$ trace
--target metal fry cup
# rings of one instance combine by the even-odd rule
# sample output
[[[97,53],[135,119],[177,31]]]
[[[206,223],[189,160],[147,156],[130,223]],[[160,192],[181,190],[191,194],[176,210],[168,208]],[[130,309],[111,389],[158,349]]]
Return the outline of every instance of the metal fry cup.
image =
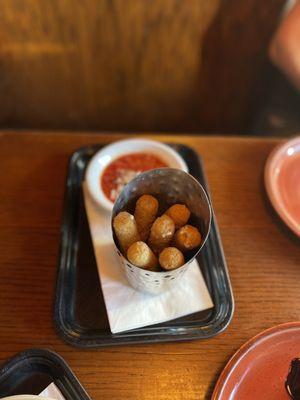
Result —
[[[161,168],[147,171],[139,175],[126,185],[119,196],[114,205],[112,213],[112,221],[119,212],[124,211],[134,214],[135,205],[138,198],[144,194],[150,194],[156,197],[159,202],[158,216],[163,214],[170,206],[177,203],[184,204],[188,207],[191,212],[191,216],[188,223],[198,228],[202,237],[201,245],[195,249],[185,253],[186,264],[174,270],[155,272],[143,269],[132,264],[125,258],[119,246],[118,241],[113,230],[113,237],[117,252],[121,260],[122,266],[131,286],[137,290],[154,294],[161,293],[169,289],[177,283],[180,278],[187,270],[206,242],[210,229],[212,214],[210,203],[207,194],[199,182],[189,174],[179,169],[167,168]]]

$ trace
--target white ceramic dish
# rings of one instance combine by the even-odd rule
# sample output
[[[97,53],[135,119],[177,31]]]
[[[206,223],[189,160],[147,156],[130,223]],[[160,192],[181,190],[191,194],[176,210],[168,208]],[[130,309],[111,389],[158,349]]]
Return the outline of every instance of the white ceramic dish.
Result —
[[[300,138],[299,136],[288,141],[283,144],[276,147],[269,156],[266,163],[264,176],[266,189],[271,202],[273,206],[281,218],[289,227],[294,233],[300,237]]]
[[[113,207],[113,203],[107,198],[101,188],[100,181],[101,183],[101,176],[107,165],[119,157],[127,154],[138,153],[149,153],[155,155],[168,165],[168,167],[180,169],[186,172],[189,172],[187,166],[184,160],[172,149],[166,145],[152,140],[144,139],[130,139],[119,141],[105,147],[95,154],[89,163],[85,177],[88,189],[91,196],[95,202],[106,210],[111,211]]]

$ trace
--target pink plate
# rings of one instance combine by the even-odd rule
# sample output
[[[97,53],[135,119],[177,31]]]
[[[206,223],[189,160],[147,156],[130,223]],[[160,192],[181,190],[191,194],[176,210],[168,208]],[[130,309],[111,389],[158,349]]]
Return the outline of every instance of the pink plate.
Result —
[[[273,150],[268,158],[265,168],[265,183],[268,195],[275,209],[284,222],[300,237],[300,136],[299,136],[277,147]]]
[[[219,377],[211,400],[291,400],[285,389],[285,382],[292,359],[300,357],[300,322],[293,322],[280,325],[269,329],[259,334],[244,344],[230,360]]]

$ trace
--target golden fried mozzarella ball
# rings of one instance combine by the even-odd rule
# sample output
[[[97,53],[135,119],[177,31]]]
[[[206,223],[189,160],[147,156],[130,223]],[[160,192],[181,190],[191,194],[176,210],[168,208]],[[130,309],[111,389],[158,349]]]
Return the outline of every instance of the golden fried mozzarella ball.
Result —
[[[158,265],[158,261],[157,258],[150,248],[145,242],[139,241],[134,243],[129,247],[129,248],[127,252],[127,257],[130,262],[134,265],[141,268],[151,270],[156,270]]]
[[[125,255],[129,247],[134,243],[140,240],[140,237],[137,226],[134,216],[129,213],[124,211],[117,214],[113,221],[113,227],[121,248]]]
[[[166,270],[172,270],[181,267],[185,262],[184,257],[181,251],[174,247],[167,247],[160,253],[159,258],[159,262],[161,267]]]
[[[149,241],[149,245],[155,253],[159,253],[163,249],[168,246],[172,239],[175,231],[175,225],[172,219],[168,216],[164,214],[156,219],[151,227]]]
[[[180,204],[175,204],[169,208],[166,212],[167,215],[174,221],[176,229],[180,228],[186,224],[190,217],[190,211],[186,205]]]
[[[158,209],[158,202],[156,198],[151,195],[144,194],[137,200],[135,210],[134,217],[135,217],[139,232],[142,240],[145,241],[147,240],[149,235],[151,226],[153,223],[156,217]]]
[[[198,229],[197,228],[190,225],[185,225],[176,232],[175,235],[174,240],[175,246],[183,252],[194,249],[200,245],[202,240],[201,235]]]

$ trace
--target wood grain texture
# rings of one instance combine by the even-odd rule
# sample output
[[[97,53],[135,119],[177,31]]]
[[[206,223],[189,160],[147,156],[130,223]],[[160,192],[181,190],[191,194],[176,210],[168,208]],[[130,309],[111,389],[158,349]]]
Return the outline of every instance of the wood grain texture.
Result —
[[[157,136],[159,140],[184,143],[192,147],[201,154],[204,160],[214,207],[219,224],[236,303],[235,313],[231,324],[225,332],[212,339],[182,343],[111,347],[95,351],[85,351],[76,349],[64,344],[56,335],[52,321],[52,310],[63,196],[68,158],[74,150],[81,146],[97,143],[108,143],[111,139],[110,135],[60,133],[3,132],[0,141],[1,177],[0,200],[0,364],[17,352],[32,347],[47,347],[56,351],[64,357],[94,400],[135,399],[156,400],[187,399],[191,400],[209,399],[214,384],[221,370],[229,358],[243,342],[264,329],[283,322],[299,320],[300,290],[300,249],[299,242],[279,220],[266,197],[263,184],[263,169],[266,158],[278,140],[266,139],[178,136]]]
[[[270,37],[277,23],[280,9],[285,0],[276,0],[265,2],[258,0],[187,0],[155,0],[149,1],[127,0],[2,0],[0,18],[0,126],[28,128],[125,130],[233,132],[244,132],[253,109],[266,57],[266,51]]]

